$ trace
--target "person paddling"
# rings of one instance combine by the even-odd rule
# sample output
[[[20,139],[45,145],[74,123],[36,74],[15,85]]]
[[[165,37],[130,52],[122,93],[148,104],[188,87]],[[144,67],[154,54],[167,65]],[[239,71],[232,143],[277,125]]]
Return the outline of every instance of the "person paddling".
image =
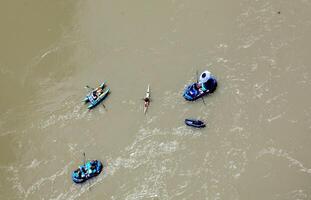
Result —
[[[103,92],[103,89],[100,87],[98,88],[92,92],[92,96],[95,101]]]
[[[150,98],[148,97],[146,97],[142,100],[144,100],[144,106],[147,107],[149,106],[150,102]]]
[[[143,99],[144,101],[144,111],[145,115],[149,106],[151,98],[150,100],[150,87],[148,84],[146,95]]]

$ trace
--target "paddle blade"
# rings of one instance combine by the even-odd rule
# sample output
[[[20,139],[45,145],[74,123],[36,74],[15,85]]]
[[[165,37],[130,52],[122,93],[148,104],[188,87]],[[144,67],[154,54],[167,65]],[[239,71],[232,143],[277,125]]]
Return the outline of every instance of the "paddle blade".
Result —
[[[199,80],[198,69],[197,71],[196,69],[196,81],[198,84]]]
[[[83,162],[85,166],[86,159],[85,152],[83,152]]]
[[[90,90],[94,90],[95,89],[91,87],[87,85],[86,84],[85,88]]]
[[[205,97],[201,97],[204,104],[205,106],[206,104],[204,98]]]

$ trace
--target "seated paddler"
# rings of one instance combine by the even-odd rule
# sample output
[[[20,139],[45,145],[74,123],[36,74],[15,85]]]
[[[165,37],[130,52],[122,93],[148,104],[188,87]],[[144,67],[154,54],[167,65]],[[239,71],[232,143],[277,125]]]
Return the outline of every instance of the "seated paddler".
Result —
[[[103,89],[100,87],[98,88],[92,92],[92,96],[95,101],[103,92]]]

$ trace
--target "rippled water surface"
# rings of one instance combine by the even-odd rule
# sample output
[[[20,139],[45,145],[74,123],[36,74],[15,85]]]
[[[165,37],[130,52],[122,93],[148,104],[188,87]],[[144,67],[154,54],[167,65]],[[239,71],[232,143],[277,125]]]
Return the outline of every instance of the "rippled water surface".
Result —
[[[197,0],[145,1],[141,0],[125,1],[116,0],[112,1],[103,0],[83,1],[78,0],[56,1],[39,0],[21,1],[1,0],[0,5],[0,86],[1,90],[0,109],[0,199],[53,199],[57,200],[86,199],[136,200],[141,199],[178,200],[182,199],[283,200],[311,200],[311,76],[311,38],[311,0],[258,1],[242,0],[229,1],[221,0],[215,1]],[[209,69],[217,78],[219,84],[215,93],[201,100],[186,102],[181,95],[185,86],[196,81],[196,71],[201,71]],[[88,159],[99,159],[105,164],[104,171],[97,177],[82,185],[73,184],[70,173],[83,162],[83,151]],[[105,80],[111,92],[107,99],[93,110],[88,111],[82,100],[87,91],[84,87],[88,85],[95,87]],[[196,130],[185,126],[183,120],[190,117],[199,118],[208,123],[205,129]],[[142,98],[150,83],[152,100],[148,113],[144,115]]]

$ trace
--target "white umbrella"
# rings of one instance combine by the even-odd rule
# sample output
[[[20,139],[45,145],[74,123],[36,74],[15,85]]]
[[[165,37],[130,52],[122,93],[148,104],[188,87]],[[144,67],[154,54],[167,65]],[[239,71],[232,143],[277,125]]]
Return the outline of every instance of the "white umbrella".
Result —
[[[207,71],[202,72],[202,73],[199,78],[199,83],[204,83],[205,82],[210,78],[211,74],[210,72],[206,70]]]

